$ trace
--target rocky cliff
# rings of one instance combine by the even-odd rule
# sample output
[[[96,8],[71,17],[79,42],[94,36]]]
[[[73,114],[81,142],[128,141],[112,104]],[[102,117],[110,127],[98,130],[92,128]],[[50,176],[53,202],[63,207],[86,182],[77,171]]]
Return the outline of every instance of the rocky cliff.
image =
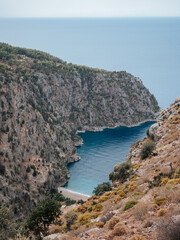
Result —
[[[133,76],[125,72],[112,72],[69,64],[59,59],[42,52],[38,51],[14,47],[1,43],[0,46],[0,118],[0,203],[4,202],[13,205],[13,209],[15,214],[19,215],[23,212],[29,211],[35,202],[56,189],[57,186],[65,184],[69,176],[67,164],[78,159],[75,146],[80,140],[77,134],[77,130],[95,130],[99,128],[110,127],[121,125],[131,126],[133,124],[137,124],[142,121],[154,120],[159,109],[157,102],[153,95],[144,87],[140,79]]]

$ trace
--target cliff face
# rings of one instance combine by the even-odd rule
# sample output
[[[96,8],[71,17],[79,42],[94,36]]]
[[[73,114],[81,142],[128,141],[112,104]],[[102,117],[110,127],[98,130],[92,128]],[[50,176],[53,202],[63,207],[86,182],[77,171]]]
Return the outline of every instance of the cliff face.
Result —
[[[102,239],[111,240],[173,240],[180,239],[180,170],[180,97],[178,97],[174,103],[168,108],[162,111],[156,123],[150,127],[147,137],[135,143],[130,149],[126,163],[121,163],[115,166],[114,170],[117,174],[117,169],[121,167],[124,171],[119,171],[119,178],[113,179],[113,190],[106,192],[100,196],[93,196],[86,201],[82,206],[76,205],[68,209],[68,207],[63,209],[64,213],[62,220],[64,224],[60,227],[52,225],[49,230],[50,233],[58,233],[44,238],[44,240],[54,239],[57,237],[60,239],[85,240],[83,239],[94,240]],[[67,227],[67,214],[77,214],[78,216],[72,224],[69,233]],[[154,147],[146,156],[142,155],[143,149],[147,150],[147,146],[152,146],[152,142]],[[131,168],[125,168],[129,163]]]
[[[1,183],[0,194],[0,201],[14,205],[14,212],[18,214],[31,208],[35,201],[57,188],[57,186],[65,184],[68,178],[68,174],[67,164],[78,159],[76,152],[75,144],[79,141],[79,137],[75,134],[77,130],[95,130],[100,127],[113,127],[117,125],[127,125],[127,126],[151,119],[155,119],[156,114],[159,110],[157,102],[153,95],[145,88],[140,80],[125,72],[111,72],[69,64],[47,54],[38,51],[16,48],[0,43],[0,95],[1,99],[0,108],[0,166],[1,170],[0,179]]]

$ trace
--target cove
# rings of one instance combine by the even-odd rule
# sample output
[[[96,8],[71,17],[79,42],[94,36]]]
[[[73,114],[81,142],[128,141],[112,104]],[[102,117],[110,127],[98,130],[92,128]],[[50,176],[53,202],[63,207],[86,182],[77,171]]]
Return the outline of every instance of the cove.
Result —
[[[125,161],[130,148],[136,141],[141,140],[146,136],[146,130],[155,122],[147,122],[135,127],[119,127],[112,129],[106,129],[102,131],[98,132],[92,132],[88,131],[84,133],[79,133],[83,140],[84,144],[80,147],[77,148],[78,155],[81,157],[81,160],[77,162],[69,164],[70,178],[68,182],[64,187],[68,190],[85,194],[92,195],[92,192],[97,185],[98,184],[108,181],[109,174],[117,163]]]

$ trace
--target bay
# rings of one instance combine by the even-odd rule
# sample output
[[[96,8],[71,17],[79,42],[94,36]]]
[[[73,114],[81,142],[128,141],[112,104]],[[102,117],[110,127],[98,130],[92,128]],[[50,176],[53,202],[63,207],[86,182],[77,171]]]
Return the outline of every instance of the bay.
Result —
[[[112,129],[105,129],[104,131],[96,132],[87,132],[78,134],[83,138],[84,144],[80,147],[78,147],[78,154],[81,158],[81,160],[77,162],[69,164],[69,168],[71,176],[68,183],[64,187],[69,190],[85,194],[92,195],[92,192],[97,185],[101,183],[109,181],[109,174],[113,169],[116,164],[120,162],[126,161],[126,156],[129,152],[129,148],[137,141],[144,138],[146,135],[146,130],[151,126],[153,122],[147,122],[140,125],[141,126],[126,128],[128,127],[119,127]]]

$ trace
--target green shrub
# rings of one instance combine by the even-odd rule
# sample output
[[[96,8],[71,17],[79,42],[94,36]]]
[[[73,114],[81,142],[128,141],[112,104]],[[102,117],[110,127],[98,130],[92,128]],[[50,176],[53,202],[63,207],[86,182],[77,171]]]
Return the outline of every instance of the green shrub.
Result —
[[[126,202],[124,207],[124,211],[125,211],[131,208],[139,202],[135,200],[130,200]]]
[[[128,162],[125,162],[117,164],[114,168],[114,172],[113,170],[109,175],[109,180],[113,181],[116,180],[121,180],[119,181],[124,182],[130,175],[131,164],[127,163]]]
[[[27,174],[28,173],[31,171],[31,167],[30,169],[29,164],[26,169]]]
[[[29,219],[27,221],[27,225],[30,231],[33,231],[36,236],[40,238],[41,233],[43,233],[45,235],[47,234],[47,230],[49,225],[53,222],[59,217],[61,213],[60,209],[60,205],[56,200],[49,197],[47,197],[43,202],[39,202],[30,215]]]
[[[101,184],[100,184],[93,190],[93,194],[94,194],[98,196],[102,195],[104,192],[112,190],[111,184],[109,182],[105,182]]]
[[[5,166],[1,164],[0,165],[0,175],[4,175],[5,173]]]
[[[4,204],[0,206],[0,238],[1,240],[14,239],[15,235],[16,235],[16,231],[15,226],[16,228],[13,218],[12,210],[11,208],[7,208]]]
[[[155,145],[154,141],[150,141],[152,142],[146,142],[143,146],[141,151],[140,154],[141,159],[143,159],[147,158],[151,154],[155,147]]]
[[[61,193],[55,192],[52,196],[56,201],[61,202],[65,202],[66,206],[69,206],[75,203],[77,202],[74,200],[72,200],[69,198],[64,197],[62,193],[60,192]]]

